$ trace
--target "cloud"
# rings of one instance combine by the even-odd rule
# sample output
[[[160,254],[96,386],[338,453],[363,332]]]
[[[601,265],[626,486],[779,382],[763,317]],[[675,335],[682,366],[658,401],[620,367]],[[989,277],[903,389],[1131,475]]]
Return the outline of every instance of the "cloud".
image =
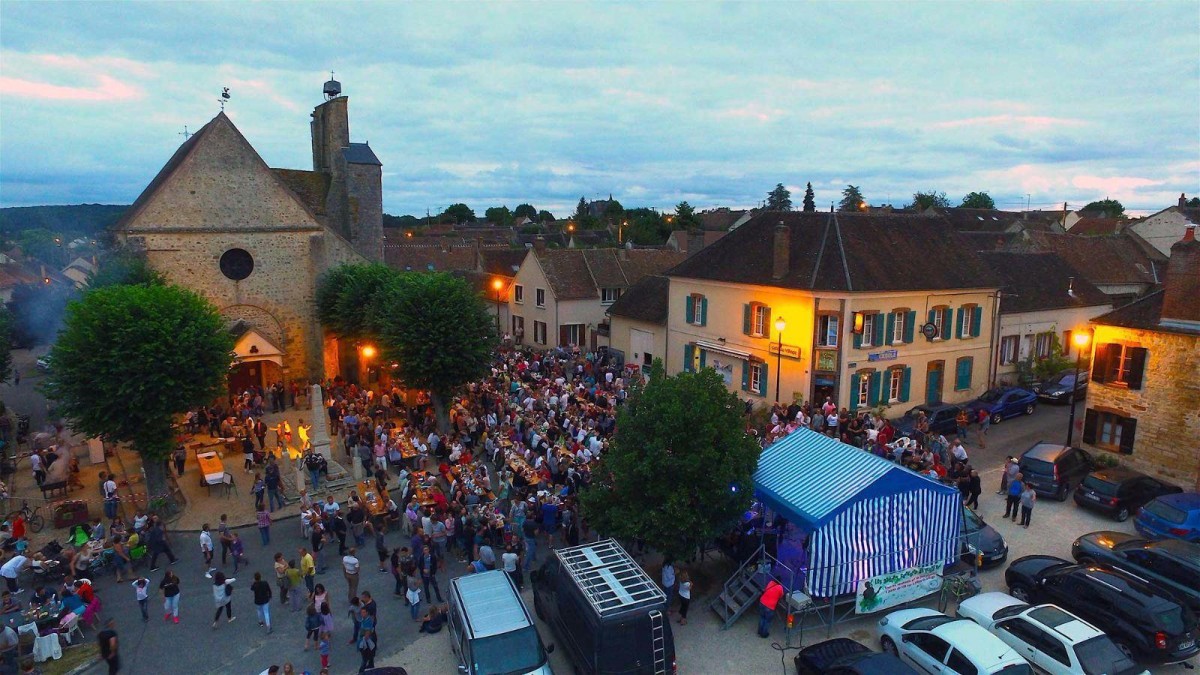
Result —
[[[1001,114],[996,115],[958,119],[936,122],[930,126],[935,129],[950,129],[966,127],[986,127],[1017,128],[1025,130],[1044,130],[1052,128],[1069,127],[1078,127],[1085,124],[1084,120],[1048,116]]]

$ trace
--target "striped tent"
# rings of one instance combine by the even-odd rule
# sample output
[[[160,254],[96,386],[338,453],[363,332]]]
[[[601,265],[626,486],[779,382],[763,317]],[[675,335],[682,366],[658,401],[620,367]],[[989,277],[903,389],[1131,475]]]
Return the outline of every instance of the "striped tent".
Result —
[[[935,563],[951,564],[958,557],[962,502],[957,490],[852,446],[807,429],[799,429],[763,451],[754,479],[756,493],[765,505],[807,535],[807,593],[815,598],[854,592],[859,582],[877,575]]]

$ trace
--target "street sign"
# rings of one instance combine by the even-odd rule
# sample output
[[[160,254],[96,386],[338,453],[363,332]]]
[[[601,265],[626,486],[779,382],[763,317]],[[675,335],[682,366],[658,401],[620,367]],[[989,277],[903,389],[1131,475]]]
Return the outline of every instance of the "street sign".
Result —
[[[784,344],[782,346],[782,356],[790,358],[799,359],[801,355],[801,351],[799,346]],[[781,346],[778,342],[771,342],[769,348],[769,354],[774,355],[780,354]]]

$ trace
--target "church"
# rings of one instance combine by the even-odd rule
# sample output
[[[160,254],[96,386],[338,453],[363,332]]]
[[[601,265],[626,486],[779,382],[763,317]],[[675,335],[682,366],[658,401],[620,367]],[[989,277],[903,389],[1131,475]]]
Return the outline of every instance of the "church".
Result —
[[[327,373],[339,373],[337,341],[325,337],[316,315],[316,285],[324,272],[341,264],[382,261],[382,164],[368,144],[349,141],[348,101],[336,80],[324,83],[325,101],[313,110],[311,123],[313,170],[270,168],[223,111],[186,140],[114,226],[117,242],[142,255],[171,282],[196,291],[217,306],[236,337],[235,358],[229,381],[231,391],[278,382],[321,382]]]

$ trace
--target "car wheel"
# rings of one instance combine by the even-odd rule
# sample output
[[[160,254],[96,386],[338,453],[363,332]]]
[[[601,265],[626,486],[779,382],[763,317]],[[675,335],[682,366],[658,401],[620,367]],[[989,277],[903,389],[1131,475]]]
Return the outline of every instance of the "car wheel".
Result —
[[[1056,494],[1056,500],[1061,502],[1065,502],[1068,498],[1070,491],[1070,487],[1068,482],[1063,482],[1059,487],[1058,491]]]
[[[1032,415],[1035,409],[1035,405],[1031,403],[1032,404],[1028,404],[1025,408],[1025,415]]]
[[[997,412],[991,416],[991,424],[999,424],[1004,420],[1001,414]]]
[[[1010,586],[1010,595],[1024,603],[1032,604],[1032,594],[1029,588],[1022,584]]]
[[[880,641],[881,647],[883,652],[899,657],[898,648],[892,639],[887,636],[883,636]]]
[[[1129,518],[1130,514],[1128,507],[1123,507],[1114,515],[1115,519],[1119,522],[1125,522]]]

